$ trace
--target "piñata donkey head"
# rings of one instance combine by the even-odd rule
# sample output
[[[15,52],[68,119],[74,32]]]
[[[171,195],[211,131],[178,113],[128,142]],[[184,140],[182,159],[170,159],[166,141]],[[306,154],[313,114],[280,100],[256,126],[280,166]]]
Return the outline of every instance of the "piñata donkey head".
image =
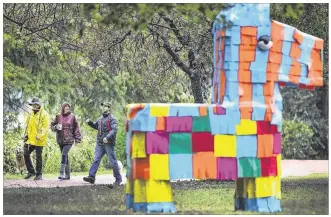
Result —
[[[281,211],[280,201],[281,197],[280,177],[281,173],[281,143],[282,99],[279,89],[279,85],[288,85],[311,89],[322,84],[322,56],[323,40],[314,37],[301,32],[290,26],[269,19],[269,4],[235,4],[228,9],[221,12],[214,23],[213,33],[214,39],[214,63],[212,104],[132,104],[127,106],[127,117],[128,121],[126,151],[128,163],[127,170],[126,201],[127,208],[132,208],[136,211],[153,212],[176,212],[173,202],[170,181],[181,179],[203,179],[236,180],[235,209],[265,212],[276,212]]]

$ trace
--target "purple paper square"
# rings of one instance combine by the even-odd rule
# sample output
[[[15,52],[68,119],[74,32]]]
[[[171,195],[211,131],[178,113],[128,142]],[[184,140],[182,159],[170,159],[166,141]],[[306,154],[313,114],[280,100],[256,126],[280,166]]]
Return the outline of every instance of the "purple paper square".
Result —
[[[218,105],[216,105],[216,114],[219,115],[225,115],[226,113],[226,109]]]
[[[221,158],[217,158],[217,179],[220,180],[236,180],[238,177],[237,163],[237,159],[236,158],[220,157]]]
[[[166,132],[192,132],[192,124],[193,120],[192,117],[166,117]]]
[[[169,152],[169,134],[164,132],[147,132],[146,135],[146,144],[147,154],[168,154]]]
[[[281,152],[281,134],[279,133],[275,134],[274,133],[274,138],[273,153],[276,154],[280,154]]]

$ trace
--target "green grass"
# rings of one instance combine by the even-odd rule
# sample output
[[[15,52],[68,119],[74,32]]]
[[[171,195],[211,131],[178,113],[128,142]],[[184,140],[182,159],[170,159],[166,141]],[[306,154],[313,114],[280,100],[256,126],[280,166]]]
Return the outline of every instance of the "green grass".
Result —
[[[121,186],[117,188],[111,189],[104,185],[91,185],[86,186],[59,188],[22,188],[4,189],[4,214],[102,214],[106,215],[113,214],[133,214],[133,212],[125,210],[125,187]],[[233,198],[235,188],[233,182],[201,181],[188,181],[190,182],[173,183],[173,193],[175,204],[179,214],[261,214],[249,212],[234,211]],[[282,179],[282,202],[283,212],[278,214],[295,214],[299,215],[314,214],[328,214],[329,197],[328,194],[328,174],[317,174],[304,177],[290,177]]]

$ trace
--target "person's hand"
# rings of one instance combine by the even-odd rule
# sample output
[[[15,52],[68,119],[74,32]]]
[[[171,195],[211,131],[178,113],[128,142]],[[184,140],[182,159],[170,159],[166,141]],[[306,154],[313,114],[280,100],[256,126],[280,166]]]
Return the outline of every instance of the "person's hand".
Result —
[[[56,127],[57,130],[62,130],[62,124],[57,124]]]
[[[28,139],[28,136],[26,135],[24,136],[22,136],[21,138],[25,143]]]
[[[39,136],[38,135],[36,136],[35,137],[36,140],[40,140]]]
[[[103,139],[103,143],[108,143],[108,139],[106,137],[104,138]]]

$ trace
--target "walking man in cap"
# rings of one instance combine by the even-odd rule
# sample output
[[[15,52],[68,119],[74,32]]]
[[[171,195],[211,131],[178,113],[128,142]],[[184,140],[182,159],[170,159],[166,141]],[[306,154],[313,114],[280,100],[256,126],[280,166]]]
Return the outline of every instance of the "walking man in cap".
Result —
[[[26,127],[24,139],[24,158],[26,166],[28,172],[24,179],[28,179],[35,176],[34,180],[42,180],[42,152],[43,148],[46,144],[48,133],[49,120],[48,113],[44,109],[41,104],[39,98],[34,98],[28,103],[32,108],[33,112],[29,114],[26,120]],[[32,164],[31,158],[30,156],[33,151],[36,151],[36,171]]]
[[[102,111],[102,115],[96,122],[92,122],[89,118],[85,121],[93,128],[98,130],[96,147],[95,148],[95,157],[93,162],[89,171],[89,175],[83,178],[84,181],[94,184],[95,180],[95,176],[97,172],[99,165],[104,154],[107,154],[108,158],[112,165],[113,170],[113,174],[115,178],[115,184],[122,184],[122,179],[116,157],[115,150],[116,139],[117,127],[117,121],[115,117],[111,113],[111,104],[107,102],[101,104]]]

